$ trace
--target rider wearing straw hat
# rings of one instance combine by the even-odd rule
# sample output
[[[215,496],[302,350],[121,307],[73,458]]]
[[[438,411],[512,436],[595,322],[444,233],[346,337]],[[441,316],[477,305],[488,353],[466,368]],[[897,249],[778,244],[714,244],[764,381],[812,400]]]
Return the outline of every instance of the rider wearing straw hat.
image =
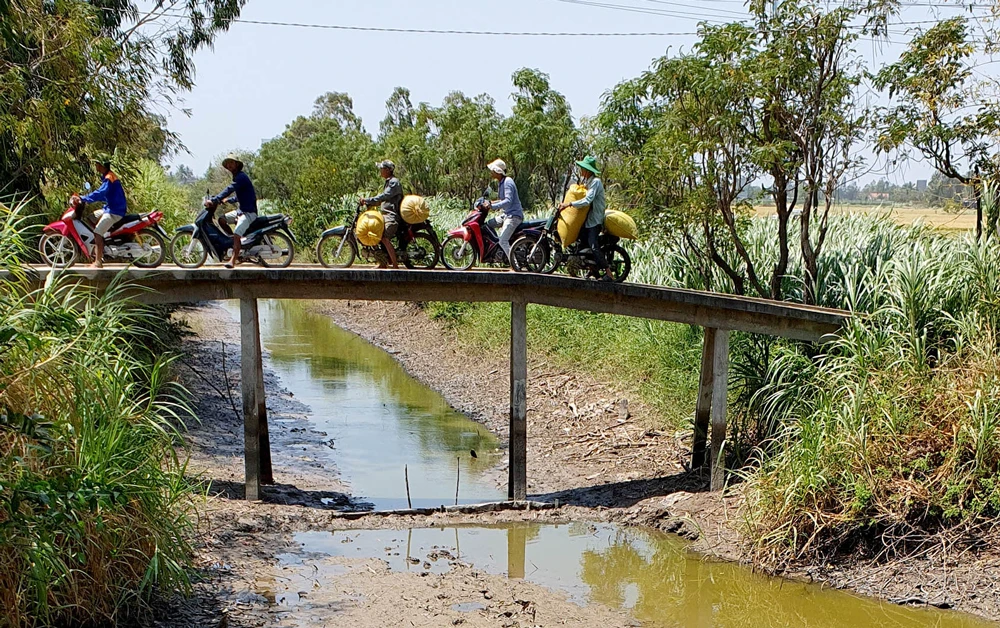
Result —
[[[222,166],[232,174],[233,182],[216,196],[205,202],[205,207],[215,207],[235,193],[236,202],[240,203],[238,209],[225,215],[225,223],[235,222],[235,228],[233,232],[233,243],[232,258],[225,268],[234,268],[239,262],[239,256],[241,248],[241,239],[247,232],[250,226],[257,219],[257,199],[254,187],[249,177],[244,171],[244,164],[236,155],[231,153],[222,161]]]
[[[494,179],[498,181],[498,199],[496,203],[487,202],[491,209],[498,210],[503,217],[502,225],[499,231],[498,241],[509,262],[511,245],[510,241],[517,228],[523,221],[524,216],[517,189],[514,180],[506,175],[507,165],[502,159],[496,159],[487,166]]]
[[[570,206],[578,207],[590,206],[588,215],[580,234],[579,238],[592,252],[599,269],[603,272],[602,281],[614,281],[607,262],[599,244],[599,236],[603,227],[605,217],[606,201],[604,186],[599,176],[600,172],[597,166],[596,158],[592,156],[586,156],[583,160],[575,162],[586,185],[587,193],[584,198],[570,204],[560,204],[559,209],[564,209]]]

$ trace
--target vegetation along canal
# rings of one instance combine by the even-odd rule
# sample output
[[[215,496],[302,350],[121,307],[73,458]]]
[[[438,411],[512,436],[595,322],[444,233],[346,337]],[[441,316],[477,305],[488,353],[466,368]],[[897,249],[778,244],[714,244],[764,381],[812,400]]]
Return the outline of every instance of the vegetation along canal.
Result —
[[[576,605],[598,604],[627,612],[644,626],[716,627],[793,625],[808,628],[836,627],[971,628],[994,624],[955,612],[903,607],[816,586],[766,577],[737,564],[709,561],[689,550],[687,541],[657,531],[604,524],[543,525],[526,523],[406,529],[307,531],[293,533],[289,551],[278,555],[273,572],[258,574],[256,590],[290,622],[308,622],[324,618],[340,580],[373,558],[386,561],[391,572],[449,574],[460,562],[494,575],[536,584],[568,596]],[[441,396],[408,375],[392,356],[298,302],[261,302],[261,334],[272,368],[296,398],[311,407],[314,425],[334,439],[329,463],[340,471],[355,498],[382,510],[407,507],[403,466],[409,469],[411,500],[415,507],[453,503],[457,467],[460,471],[459,501],[466,503],[504,498],[493,469],[502,462],[494,434],[450,408]],[[483,611],[484,603],[456,596],[452,609],[471,615]]]
[[[408,375],[390,355],[361,338],[336,326],[326,317],[310,311],[303,302],[269,301],[260,303],[262,343],[271,356],[271,367],[297,399],[310,407],[317,428],[327,433],[333,442],[332,459],[355,499],[371,503],[377,510],[407,508],[406,480],[407,474],[412,507],[435,507],[455,502],[457,481],[459,503],[474,503],[504,499],[506,493],[495,485],[495,473],[488,473],[498,460],[496,437],[485,428],[452,409],[441,396]],[[238,318],[238,304],[228,304],[226,308]]]

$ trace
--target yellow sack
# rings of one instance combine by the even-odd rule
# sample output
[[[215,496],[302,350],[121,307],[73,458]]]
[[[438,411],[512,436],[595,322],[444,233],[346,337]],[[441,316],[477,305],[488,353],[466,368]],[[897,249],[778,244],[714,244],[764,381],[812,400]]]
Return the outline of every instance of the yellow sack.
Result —
[[[632,240],[636,240],[638,236],[637,226],[634,220],[628,215],[623,212],[614,210],[606,210],[604,225],[604,229],[609,233],[617,237]]]
[[[421,196],[415,195],[406,195],[401,204],[401,215],[404,221],[410,224],[418,224],[428,220],[430,209],[426,199]]]
[[[568,246],[574,243],[577,239],[589,212],[589,205],[580,208],[569,206],[560,213],[557,226],[558,235],[563,246]],[[587,189],[584,185],[574,184],[568,189],[564,198],[564,203],[573,203],[586,197]]]
[[[380,210],[367,210],[358,219],[355,231],[357,239],[363,246],[376,246],[381,242],[384,229],[384,220]]]

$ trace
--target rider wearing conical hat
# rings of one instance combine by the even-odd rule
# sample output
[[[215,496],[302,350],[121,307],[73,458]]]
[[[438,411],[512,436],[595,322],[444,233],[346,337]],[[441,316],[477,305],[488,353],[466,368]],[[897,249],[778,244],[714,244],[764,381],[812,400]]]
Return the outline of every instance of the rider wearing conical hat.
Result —
[[[606,202],[605,190],[599,175],[596,158],[592,156],[587,156],[582,160],[575,162],[587,189],[586,197],[570,204],[563,203],[559,207],[560,211],[570,206],[581,208],[590,205],[588,215],[580,234],[579,238],[592,252],[599,269],[603,272],[602,281],[614,281],[606,259],[600,248],[599,239],[605,218]]]

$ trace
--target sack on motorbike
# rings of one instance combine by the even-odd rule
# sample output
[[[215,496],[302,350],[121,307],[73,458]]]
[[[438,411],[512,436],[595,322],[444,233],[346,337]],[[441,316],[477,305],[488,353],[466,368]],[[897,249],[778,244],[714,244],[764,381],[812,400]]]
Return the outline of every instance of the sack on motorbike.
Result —
[[[381,211],[377,210],[367,210],[358,219],[355,233],[358,241],[365,246],[376,246],[381,242],[385,227],[383,217]]]
[[[633,218],[623,212],[615,210],[606,210],[604,225],[604,229],[609,233],[617,237],[626,239],[635,240],[638,238],[637,226]]]
[[[420,224],[428,219],[430,210],[429,205],[424,197],[416,195],[406,195],[402,201],[400,211],[403,220],[410,224]]]
[[[574,243],[577,239],[589,212],[589,205],[580,208],[569,206],[560,213],[557,228],[562,246],[568,246]],[[564,203],[573,203],[586,197],[587,189],[584,185],[574,184],[568,189],[564,198]]]

